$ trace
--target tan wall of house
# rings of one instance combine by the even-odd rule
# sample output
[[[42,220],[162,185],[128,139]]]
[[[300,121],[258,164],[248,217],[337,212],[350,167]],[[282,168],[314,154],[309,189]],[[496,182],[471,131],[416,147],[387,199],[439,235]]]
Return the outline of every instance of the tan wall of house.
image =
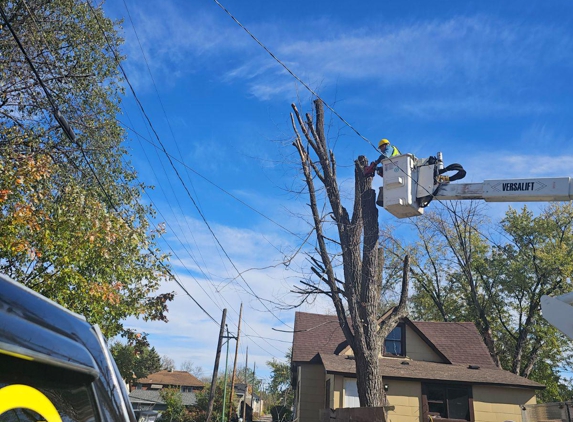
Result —
[[[536,404],[535,390],[526,389],[510,388],[481,386],[473,386],[473,393],[475,422],[498,422],[511,421],[522,422],[520,405],[527,404]]]
[[[421,418],[421,383],[413,381],[384,380],[384,384],[388,384],[387,399],[389,405],[395,406],[395,410],[389,411],[388,415],[391,422],[420,422]]]
[[[324,367],[322,365],[302,364],[298,368],[298,380],[300,380],[300,386],[297,395],[299,399],[297,403],[297,421],[302,422],[317,422],[319,418],[319,410],[325,408],[325,383],[326,379]]]
[[[343,396],[344,380],[344,376],[338,375],[327,375],[331,380],[331,392],[330,403],[329,408],[335,409],[343,407]]]
[[[444,361],[423,339],[406,324],[406,351],[407,357],[413,360],[434,362],[438,362],[443,363]]]
[[[387,397],[390,405],[395,405],[395,411],[391,411],[389,414],[391,422],[420,422],[421,408],[421,382],[414,382],[393,380],[385,381],[383,382],[389,386]],[[334,375],[334,388],[332,394],[331,408],[335,409],[343,407],[344,386],[344,376],[338,375]]]

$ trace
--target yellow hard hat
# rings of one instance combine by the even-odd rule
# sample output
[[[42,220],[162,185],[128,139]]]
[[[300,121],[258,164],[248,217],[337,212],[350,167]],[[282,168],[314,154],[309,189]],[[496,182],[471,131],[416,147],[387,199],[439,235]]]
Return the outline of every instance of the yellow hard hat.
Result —
[[[378,148],[379,148],[386,144],[390,144],[390,142],[386,139],[382,139],[379,141]]]

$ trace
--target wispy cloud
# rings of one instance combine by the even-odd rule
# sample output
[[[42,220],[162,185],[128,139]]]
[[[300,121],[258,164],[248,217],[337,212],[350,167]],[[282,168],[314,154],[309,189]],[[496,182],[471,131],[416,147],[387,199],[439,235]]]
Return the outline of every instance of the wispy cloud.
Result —
[[[396,109],[422,117],[449,112],[487,114],[503,113],[523,114],[548,112],[548,106],[529,100],[529,90],[535,91],[540,77],[547,77],[555,65],[568,72],[573,68],[573,36],[569,29],[550,24],[523,22],[481,14],[444,19],[394,21],[382,26],[365,23],[360,27],[350,27],[344,23],[323,19],[316,21],[300,20],[289,25],[257,22],[247,26],[286,65],[312,87],[325,91],[341,84],[368,83],[371,91],[400,89],[405,100]],[[156,78],[163,78],[173,82],[190,77],[199,69],[213,71],[213,76],[228,84],[243,83],[254,97],[264,101],[276,98],[295,98],[298,83],[242,30],[216,9],[196,8],[181,2],[163,2],[156,15],[147,13],[144,4],[134,3],[129,8],[140,40],[136,40],[130,21],[125,23],[126,52],[130,76],[142,86],[150,83],[145,68],[148,64]],[[145,65],[139,46],[140,42],[147,58]],[[454,88],[458,95],[454,98],[448,95]]]
[[[201,67],[209,67],[215,64],[210,62],[222,59],[222,55],[231,52],[239,52],[250,45],[247,39],[237,36],[238,28],[228,25],[221,25],[219,16],[189,4],[166,1],[161,3],[160,11],[156,5],[150,6],[144,2],[130,3],[129,8],[130,20],[124,22],[125,43],[122,50],[129,60],[126,65],[129,77],[135,81],[140,89],[151,83],[145,67],[149,66],[155,78],[173,82],[191,76]],[[153,14],[148,11],[154,9],[158,12]],[[124,9],[121,13],[128,15]]]
[[[444,95],[445,98],[424,99],[405,101],[392,105],[394,110],[408,116],[426,119],[441,118],[454,118],[470,114],[475,118],[489,117],[494,116],[498,117],[517,116],[546,113],[552,111],[555,107],[549,104],[545,104],[534,101],[519,103],[511,102],[506,99],[500,99],[480,97],[473,95],[469,97],[460,97]]]
[[[468,172],[468,182],[480,182],[486,179],[517,178],[546,177],[573,177],[571,170],[571,164],[573,161],[573,156],[569,155],[562,155],[560,156],[516,154],[500,150],[493,154],[475,154],[464,159],[464,167]]]
[[[486,93],[516,89],[515,77],[522,83],[534,83],[538,70],[558,64],[571,68],[573,64],[572,56],[562,54],[573,46],[573,38],[567,29],[538,25],[523,25],[481,15],[472,17],[458,17],[446,21],[404,22],[386,26],[382,29],[370,30],[363,28],[351,30],[335,23],[321,27],[316,33],[325,34],[320,38],[310,35],[305,39],[290,40],[288,36],[276,45],[275,52],[278,57],[305,80],[311,82],[320,81],[321,85],[328,86],[338,81],[355,82],[369,81],[376,87],[417,87],[421,94],[435,88],[450,89],[454,87],[471,93],[471,86],[476,86]],[[255,95],[262,93],[261,99],[269,99],[269,93],[280,94],[293,91],[288,85],[291,79],[278,64],[272,69],[267,63],[273,60],[267,56],[261,56],[240,65],[240,71],[232,70],[226,75],[227,79],[257,74],[257,82],[251,84],[251,92]],[[543,110],[543,106],[523,106],[522,110],[529,108]],[[445,105],[427,103],[428,107]],[[493,111],[503,105],[487,108]],[[281,85],[279,78],[283,74]]]

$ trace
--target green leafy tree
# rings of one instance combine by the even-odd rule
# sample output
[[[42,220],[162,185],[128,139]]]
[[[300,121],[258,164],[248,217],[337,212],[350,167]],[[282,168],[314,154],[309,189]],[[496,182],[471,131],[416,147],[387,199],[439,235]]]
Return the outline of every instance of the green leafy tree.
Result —
[[[122,377],[130,386],[138,379],[145,378],[150,374],[161,370],[161,359],[154,347],[125,344],[116,342],[111,345],[110,349]]]
[[[194,422],[206,422],[209,398],[210,386],[207,384],[203,390],[195,392],[197,403],[189,409],[191,417]],[[219,377],[215,389],[215,397],[211,419],[211,421],[218,422],[222,421],[223,417],[223,403],[224,381],[224,377]],[[236,414],[236,404],[230,402],[230,381],[228,378],[227,393],[225,404],[225,410],[224,419],[228,422],[228,418],[229,406],[232,406],[232,414]]]
[[[571,398],[571,390],[559,372],[570,367],[569,360],[572,348],[569,341],[543,319],[540,310],[540,300],[543,295],[555,295],[571,291],[573,271],[573,204],[549,204],[537,217],[526,207],[518,211],[510,207],[500,224],[492,226],[477,203],[462,205],[453,203],[446,210],[434,212],[413,222],[419,234],[419,240],[408,247],[412,256],[411,276],[417,291],[411,301],[415,317],[427,320],[460,321],[474,321],[493,359],[499,366],[516,374],[539,381],[549,387],[540,395],[540,400],[562,400]],[[497,228],[501,240],[494,242],[489,234]],[[403,250],[396,246],[398,256]]]
[[[291,383],[291,370],[290,363],[293,351],[289,350],[285,356],[286,363],[274,359],[266,363],[271,369],[271,380],[268,389],[267,403],[274,421],[284,421],[289,420],[292,414],[291,410],[294,400],[294,392]]]
[[[5,25],[0,33],[0,242],[0,271],[87,318],[90,322],[99,324],[106,336],[130,335],[121,322],[128,316],[154,320],[166,320],[167,303],[174,297],[172,293],[156,294],[160,284],[167,276],[166,257],[159,252],[155,242],[161,231],[153,231],[148,220],[154,211],[142,203],[141,196],[144,187],[136,182],[136,175],[126,159],[126,152],[122,145],[125,135],[116,118],[122,91],[117,59],[109,48],[117,49],[122,41],[118,34],[118,25],[105,17],[101,8],[92,9],[88,3],[78,0],[55,0],[23,3],[10,1],[1,2],[9,23],[17,35],[50,95],[46,94]],[[55,117],[58,113],[69,122],[73,136],[66,136]]]
[[[183,404],[181,392],[179,390],[167,388],[160,391],[160,397],[166,403],[166,408],[161,415],[160,421],[169,422],[190,422],[194,420]]]

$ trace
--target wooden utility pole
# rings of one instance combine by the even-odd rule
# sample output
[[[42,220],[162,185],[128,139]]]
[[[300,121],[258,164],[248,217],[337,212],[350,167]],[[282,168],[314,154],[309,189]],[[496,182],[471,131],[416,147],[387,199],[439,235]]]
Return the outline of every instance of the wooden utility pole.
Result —
[[[245,374],[245,382],[246,384],[245,391],[243,399],[243,422],[246,422],[246,404],[247,406],[246,399],[248,391],[248,380],[247,376],[248,362],[248,347],[247,347],[246,351],[246,355]]]
[[[234,390],[236,370],[237,364],[240,333],[242,314],[243,305],[241,302],[239,318],[237,335],[236,340],[236,348],[235,353],[233,370],[231,383],[230,400],[229,399],[230,405],[228,415],[228,421],[231,421],[232,411],[232,407]]]
[[[224,333],[224,328],[226,324],[226,314],[227,310],[226,307],[223,311],[221,324],[216,355],[215,363],[214,367],[212,380],[209,397],[207,415],[206,421],[210,422],[212,414],[215,395],[216,386],[218,374],[218,369]]]

